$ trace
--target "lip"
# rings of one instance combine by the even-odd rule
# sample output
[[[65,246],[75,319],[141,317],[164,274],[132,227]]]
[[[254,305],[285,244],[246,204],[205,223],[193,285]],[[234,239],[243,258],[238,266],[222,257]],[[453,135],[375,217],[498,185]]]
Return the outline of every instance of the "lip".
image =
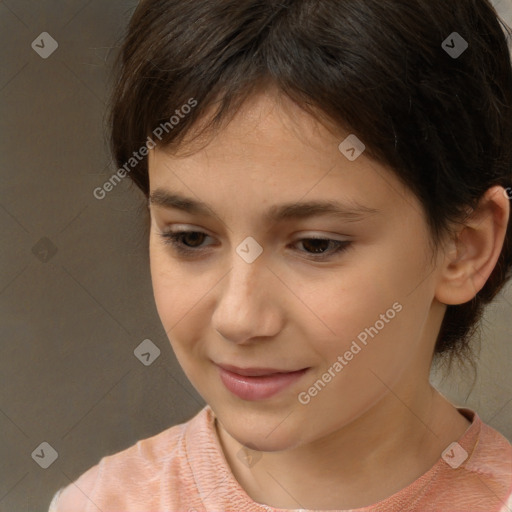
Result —
[[[299,380],[310,368],[306,368],[295,371],[280,370],[272,368],[239,368],[228,365],[217,365],[219,372],[220,378],[226,388],[232,393],[242,399],[251,401],[260,400],[272,397]]]
[[[307,368],[301,368],[297,370],[287,369],[278,369],[266,367],[258,367],[242,368],[230,365],[216,363],[219,367],[232,373],[242,376],[256,377],[261,376],[266,376],[274,374],[280,374],[293,373],[297,371],[300,371]]]

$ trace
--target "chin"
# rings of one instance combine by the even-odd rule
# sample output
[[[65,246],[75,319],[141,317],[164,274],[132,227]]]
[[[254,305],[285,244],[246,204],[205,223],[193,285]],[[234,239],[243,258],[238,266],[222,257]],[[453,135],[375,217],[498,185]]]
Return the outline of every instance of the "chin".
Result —
[[[282,420],[287,416],[284,414],[278,421],[274,418],[269,420],[259,419],[245,416],[244,422],[240,422],[240,415],[234,415],[230,417],[217,416],[224,428],[229,434],[233,438],[240,444],[259,451],[268,452],[273,452],[282,451],[294,448],[303,441],[300,430],[296,425],[291,427],[295,430],[290,430],[290,423]]]
[[[254,434],[246,432],[234,432],[232,433],[228,430],[234,439],[240,444],[252,449],[263,452],[276,452],[285,451],[293,448],[300,444],[300,439],[295,439],[286,434],[278,436],[272,435],[268,437],[264,434]]]

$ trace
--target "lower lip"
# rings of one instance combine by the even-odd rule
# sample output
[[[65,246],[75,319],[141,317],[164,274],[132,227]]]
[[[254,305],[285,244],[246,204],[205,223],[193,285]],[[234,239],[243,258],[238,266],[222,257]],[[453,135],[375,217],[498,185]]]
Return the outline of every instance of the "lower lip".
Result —
[[[242,399],[247,400],[262,400],[273,396],[299,380],[309,369],[288,373],[283,373],[264,376],[242,376],[219,367],[220,377],[226,388],[232,393]]]

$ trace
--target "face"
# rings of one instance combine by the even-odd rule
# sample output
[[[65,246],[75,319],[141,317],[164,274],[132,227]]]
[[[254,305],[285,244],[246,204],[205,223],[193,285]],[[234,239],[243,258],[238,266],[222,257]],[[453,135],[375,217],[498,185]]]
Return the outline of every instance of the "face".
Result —
[[[388,389],[383,383],[407,386],[428,373],[434,338],[431,328],[435,280],[425,218],[419,202],[388,169],[369,159],[364,152],[352,162],[337,147],[349,134],[336,135],[292,104],[268,94],[255,95],[207,146],[191,155],[172,154],[157,147],[149,155],[151,229],[150,236],[151,274],[157,310],[177,358],[188,378],[212,409],[227,432],[240,443],[267,451],[283,450],[319,439],[349,424],[382,400]],[[338,202],[342,212],[282,217],[269,221],[268,213],[284,205],[319,201]],[[306,372],[277,376],[238,378],[220,370],[218,365]],[[170,194],[178,194],[207,205],[204,212],[193,212],[171,205]],[[173,246],[165,233],[192,231],[177,238]]]

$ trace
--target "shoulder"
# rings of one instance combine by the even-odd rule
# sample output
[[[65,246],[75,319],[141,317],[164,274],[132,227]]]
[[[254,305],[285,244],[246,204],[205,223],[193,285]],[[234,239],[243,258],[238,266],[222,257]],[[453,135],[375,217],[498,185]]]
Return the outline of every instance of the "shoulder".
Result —
[[[503,506],[500,512],[510,512],[512,509],[512,491],[507,501]]]
[[[481,420],[477,413],[469,409],[459,409],[471,422],[470,426],[458,441],[451,444],[445,451],[433,470],[434,475],[432,479],[427,478],[421,483],[425,484],[414,510],[433,510],[433,504],[436,510],[465,510],[473,512],[502,512],[502,508],[510,498],[512,490],[512,445],[502,434]]]
[[[468,451],[467,459],[461,467],[460,479],[456,479],[457,470],[453,471],[453,477],[457,482],[457,486],[460,492],[464,493],[472,505],[481,504],[483,510],[501,510],[501,506],[510,501],[512,490],[512,445],[501,433],[482,421],[477,417],[477,424],[479,431],[474,444]]]
[[[480,422],[480,433],[472,455],[465,467],[469,471],[476,473],[483,477],[495,478],[502,481],[512,488],[512,445],[502,434],[486,423]]]
[[[86,471],[73,482],[66,487],[59,489],[53,498],[51,506],[48,512],[87,512],[94,510],[106,504],[110,506],[123,506],[131,500],[135,502],[145,502],[153,498],[158,489],[162,473],[179,469],[171,466],[182,465],[185,458],[182,440],[185,432],[190,426],[196,424],[204,415],[204,409],[188,422],[173,426],[151,437],[139,441],[133,445],[117,453],[105,456],[95,465]]]
[[[59,489],[53,498],[48,512],[70,512],[76,510],[81,512],[86,510],[86,507],[89,500],[88,496],[91,496],[93,489],[98,477],[99,469],[99,463],[88,470],[75,481],[66,487]]]

